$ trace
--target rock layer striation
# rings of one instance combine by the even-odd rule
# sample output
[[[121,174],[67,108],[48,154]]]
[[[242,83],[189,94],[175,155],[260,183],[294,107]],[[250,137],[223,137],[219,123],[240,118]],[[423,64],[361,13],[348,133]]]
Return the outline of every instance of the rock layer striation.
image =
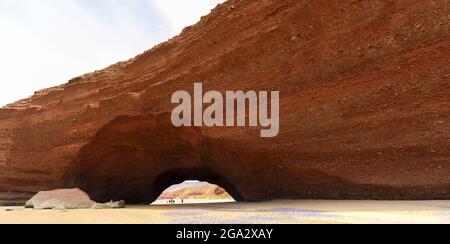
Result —
[[[39,191],[79,186],[96,201],[104,202],[113,199],[123,199],[129,202],[152,202],[170,185],[188,180],[201,180],[220,185],[237,200],[254,201],[283,198],[374,199],[450,199],[450,6],[447,0],[366,0],[354,1],[318,0],[314,1],[284,0],[249,1],[229,0],[216,8],[196,25],[185,29],[182,34],[130,60],[73,79],[66,84],[38,92],[33,96],[0,109],[0,200],[26,199]],[[170,122],[171,96],[175,91],[191,89],[194,82],[202,82],[205,90],[227,91],[231,90],[280,91],[280,134],[274,138],[259,138],[259,128],[249,127],[214,128],[202,127],[175,128]]]

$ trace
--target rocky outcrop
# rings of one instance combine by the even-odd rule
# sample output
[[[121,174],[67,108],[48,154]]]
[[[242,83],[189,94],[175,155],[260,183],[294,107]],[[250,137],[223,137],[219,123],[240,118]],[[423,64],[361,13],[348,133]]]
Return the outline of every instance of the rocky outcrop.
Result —
[[[104,209],[125,208],[125,201],[118,201],[116,202],[112,201],[104,204],[100,204],[93,201],[86,193],[79,189],[61,189],[59,190],[47,191],[39,192],[28,201],[25,205],[26,208],[31,208],[40,210],[53,209]]]
[[[120,201],[109,201],[111,202],[100,204],[102,203],[96,203],[90,208],[95,209],[118,209],[125,208],[126,206],[126,202],[122,200]]]
[[[182,199],[187,200],[185,199],[202,200],[228,200],[232,201],[233,199],[224,189],[216,185],[214,185],[204,182],[194,183],[188,184],[186,183],[172,187],[166,190],[158,199],[159,200]]]
[[[86,193],[78,189],[63,189],[61,190],[47,191],[38,193],[28,201],[25,205],[26,208],[43,209],[89,209],[95,204]]]
[[[281,198],[384,199],[450,199],[450,43],[449,20],[450,6],[447,0],[428,1],[424,0],[396,1],[374,0],[348,1],[326,0],[309,1],[287,0],[250,1],[230,0],[215,9],[195,26],[185,29],[182,34],[131,60],[114,65],[106,69],[78,77],[61,86],[38,92],[30,98],[0,109],[0,198],[17,199],[43,190],[73,187],[83,188],[96,202],[122,198],[128,202],[152,202],[170,185],[193,179],[206,181],[222,186],[237,200],[261,200]],[[190,90],[194,82],[203,82],[205,90],[249,90],[280,91],[280,134],[274,138],[259,138],[259,127],[208,128],[174,128],[170,122],[170,112],[174,107],[169,98],[176,90]]]

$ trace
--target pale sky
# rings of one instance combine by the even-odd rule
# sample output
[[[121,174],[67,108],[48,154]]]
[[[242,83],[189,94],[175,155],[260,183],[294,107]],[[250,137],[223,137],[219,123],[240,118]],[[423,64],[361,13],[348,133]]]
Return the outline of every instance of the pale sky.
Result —
[[[184,27],[194,24],[203,16],[223,0],[0,0],[0,107],[31,95],[37,90],[61,84],[76,76],[106,67],[117,62],[129,59],[181,32]]]

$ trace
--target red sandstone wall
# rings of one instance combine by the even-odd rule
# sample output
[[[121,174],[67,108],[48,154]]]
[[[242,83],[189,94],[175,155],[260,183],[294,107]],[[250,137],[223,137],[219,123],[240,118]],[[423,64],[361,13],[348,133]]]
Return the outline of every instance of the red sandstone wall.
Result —
[[[0,109],[0,199],[21,198],[36,191],[77,185],[82,186],[98,199],[123,198],[134,201],[149,201],[157,197],[164,185],[192,176],[220,182],[236,195],[248,200],[280,198],[368,198],[391,199],[450,199],[450,14],[450,6],[447,0],[376,0],[346,1],[323,0],[309,1],[287,0],[245,1],[231,0],[217,8],[197,25],[187,29],[179,36],[133,59],[94,73],[79,77],[62,86],[39,92],[35,96]],[[259,138],[259,128],[173,128],[165,114],[171,111],[170,96],[178,89],[192,89],[192,83],[202,81],[206,90],[277,90],[281,92],[281,128],[279,137],[271,139]],[[167,182],[154,183],[163,172],[172,172]]]

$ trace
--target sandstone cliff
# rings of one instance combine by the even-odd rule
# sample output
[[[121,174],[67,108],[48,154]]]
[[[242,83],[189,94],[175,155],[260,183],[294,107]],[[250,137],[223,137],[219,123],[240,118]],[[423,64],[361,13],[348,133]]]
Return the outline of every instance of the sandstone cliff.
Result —
[[[38,92],[33,96],[0,109],[0,200],[24,199],[39,191],[58,188],[79,187],[88,192],[95,201],[105,201],[123,199],[129,202],[153,202],[167,186],[189,179],[203,180],[223,186],[236,200],[260,200],[280,198],[425,199],[450,199],[450,6],[447,0],[313,0],[230,0],[215,9],[195,26],[185,29],[182,34],[133,59],[96,72],[78,77],[61,86]],[[281,92],[281,125],[279,137],[270,139],[259,137],[259,128],[175,128],[170,124],[171,96],[176,90],[189,89],[198,81],[202,81],[205,89],[226,90],[277,90]]]
[[[180,185],[177,185],[166,190],[158,199],[159,200],[182,199],[186,200],[190,199],[197,200],[223,200],[232,201],[233,199],[224,189],[216,185],[209,184],[204,182],[196,183],[189,184],[185,183]]]

